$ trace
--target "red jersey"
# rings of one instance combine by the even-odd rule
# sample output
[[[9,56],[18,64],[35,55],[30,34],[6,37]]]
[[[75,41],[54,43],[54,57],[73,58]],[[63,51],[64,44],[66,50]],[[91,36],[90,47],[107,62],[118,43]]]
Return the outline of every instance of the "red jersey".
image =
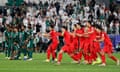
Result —
[[[73,32],[74,36],[72,36],[72,41],[74,42],[78,41],[78,37],[74,34],[77,32],[75,31]]]
[[[83,34],[87,33],[91,31],[90,28],[86,27],[83,29]],[[85,36],[84,34],[84,39],[85,41],[90,40],[90,34],[86,34]]]
[[[69,45],[69,43],[70,45],[72,41],[71,36],[68,31],[65,31],[64,36],[63,34],[64,38],[64,43]]]
[[[79,46],[78,48],[83,48],[84,39],[86,39],[82,36],[80,37],[78,37],[78,42],[79,40],[78,45],[79,43],[78,47]],[[85,33],[83,32],[85,31],[81,28],[82,29],[78,29],[76,32],[76,33],[81,34]]]
[[[89,31],[93,33],[90,34],[90,40],[94,40],[96,37],[96,31],[94,27],[90,27],[89,30]]]
[[[81,34],[83,34],[83,29],[78,29],[77,28],[76,33]],[[83,41],[84,39],[84,37],[80,37],[77,36],[77,37],[79,41],[79,37],[80,39],[80,41]]]
[[[104,32],[99,32],[101,33],[97,33],[97,38],[98,40],[102,38],[104,38],[104,44],[107,45],[112,45],[112,43],[108,35]]]
[[[58,37],[56,36],[58,36],[56,31],[55,30],[51,30],[53,31],[50,31],[50,36],[53,43],[58,43]]]
[[[96,52],[100,52],[100,43],[98,42],[93,42],[93,52],[98,53]],[[97,33],[96,31],[94,32],[95,38],[93,38],[97,40],[101,39],[100,33]]]
[[[72,38],[72,43],[74,47],[74,49],[80,48],[78,46],[78,44],[79,38],[75,35],[76,31],[73,32],[74,36],[73,34],[72,36],[71,40]]]
[[[100,33],[102,34],[102,37],[104,37],[104,44],[107,45],[111,45],[112,47],[112,43],[108,35],[104,32]]]
[[[99,39],[104,38],[104,42],[103,40],[104,43],[104,46],[102,50],[106,53],[112,53],[113,51],[112,46],[113,48],[112,43],[109,37],[105,32],[98,33],[100,34],[100,37],[97,38],[101,38]]]

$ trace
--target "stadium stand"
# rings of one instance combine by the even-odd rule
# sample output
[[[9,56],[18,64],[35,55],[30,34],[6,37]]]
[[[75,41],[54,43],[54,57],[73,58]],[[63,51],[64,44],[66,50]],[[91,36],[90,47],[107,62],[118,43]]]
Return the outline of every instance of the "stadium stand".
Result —
[[[99,0],[95,1],[97,0],[89,0],[85,2],[85,0],[23,0],[8,0],[6,4],[6,6],[1,6],[0,9],[0,29],[2,33],[4,32],[6,25],[18,26],[25,25],[27,30],[28,24],[31,24],[34,31],[34,35],[40,39],[41,38],[42,38],[42,40],[43,44],[50,40],[46,40],[46,38],[42,37],[39,36],[38,34],[39,32],[44,33],[48,27],[49,25],[53,24],[55,25],[55,29],[56,31],[60,31],[60,27],[63,25],[67,26],[70,32],[73,29],[71,29],[74,24],[79,22],[84,25],[84,22],[88,20],[91,20],[93,25],[96,24],[100,24],[107,33],[111,35],[112,33],[113,35],[109,37],[111,37],[113,42],[114,48],[119,44],[120,40],[120,35],[119,37],[120,31],[120,12],[119,5],[116,4],[116,1],[112,0],[109,1],[109,5],[107,5],[104,3],[99,3]],[[3,41],[4,43],[4,38]],[[46,45],[41,45],[44,46]],[[40,43],[39,41],[38,43]],[[60,45],[62,45],[61,43]]]

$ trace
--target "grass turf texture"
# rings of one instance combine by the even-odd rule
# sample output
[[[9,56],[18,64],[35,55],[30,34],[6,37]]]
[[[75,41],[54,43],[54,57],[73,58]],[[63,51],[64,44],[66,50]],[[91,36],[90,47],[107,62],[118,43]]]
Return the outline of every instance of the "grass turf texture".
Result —
[[[4,54],[0,54],[0,72],[28,72],[26,71],[31,72],[120,72],[120,66],[116,66],[116,63],[111,60],[107,58],[107,66],[105,67],[100,67],[97,65],[92,66],[92,65],[76,64],[72,64],[72,62],[71,64],[72,60],[68,55],[64,54],[62,62],[63,63],[59,66],[58,66],[54,63],[45,63],[44,61],[46,58],[45,54],[34,54],[33,58],[35,58],[31,61],[17,60],[9,60],[5,59]],[[120,53],[114,53],[114,55],[120,59]]]

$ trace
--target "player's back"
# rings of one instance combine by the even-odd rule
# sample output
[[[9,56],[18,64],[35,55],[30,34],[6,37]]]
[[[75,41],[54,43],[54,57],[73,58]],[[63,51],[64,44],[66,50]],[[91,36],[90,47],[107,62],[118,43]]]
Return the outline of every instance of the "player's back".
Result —
[[[107,44],[112,45],[111,38],[110,40],[109,36],[104,32],[101,33],[104,34],[104,43]]]
[[[53,29],[50,33],[51,40],[54,42],[58,41],[58,36],[56,31],[54,30]]]
[[[67,31],[65,31],[64,36],[64,43],[67,44],[71,44],[72,41],[70,33]]]

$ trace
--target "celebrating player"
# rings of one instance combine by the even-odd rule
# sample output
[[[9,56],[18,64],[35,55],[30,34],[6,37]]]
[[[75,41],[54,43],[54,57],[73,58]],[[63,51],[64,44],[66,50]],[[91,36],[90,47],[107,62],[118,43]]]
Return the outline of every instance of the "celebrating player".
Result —
[[[50,62],[50,56],[52,53],[52,58],[56,61],[57,61],[56,54],[55,52],[57,47],[58,47],[59,42],[57,33],[54,29],[54,27],[55,26],[51,25],[49,27],[50,32],[47,34],[42,34],[45,36],[49,37],[51,41],[50,45],[48,46],[47,53],[47,57],[46,62]]]
[[[60,29],[62,30],[62,34],[61,34],[64,38],[64,45],[61,49],[58,55],[58,60],[57,64],[60,65],[62,58],[63,51],[64,52],[68,53],[68,55],[71,54],[73,47],[70,33],[67,31],[67,27],[64,26]]]
[[[100,35],[99,40],[95,40],[98,42],[103,42],[104,43],[104,47],[102,48],[101,53],[102,64],[99,66],[106,66],[106,59],[105,54],[108,54],[109,58],[110,58],[114,61],[115,61],[118,66],[119,64],[119,59],[118,59],[114,56],[112,54],[113,51],[112,46],[113,48],[112,43],[109,37],[108,36],[102,29],[99,25],[96,26],[96,30]]]

